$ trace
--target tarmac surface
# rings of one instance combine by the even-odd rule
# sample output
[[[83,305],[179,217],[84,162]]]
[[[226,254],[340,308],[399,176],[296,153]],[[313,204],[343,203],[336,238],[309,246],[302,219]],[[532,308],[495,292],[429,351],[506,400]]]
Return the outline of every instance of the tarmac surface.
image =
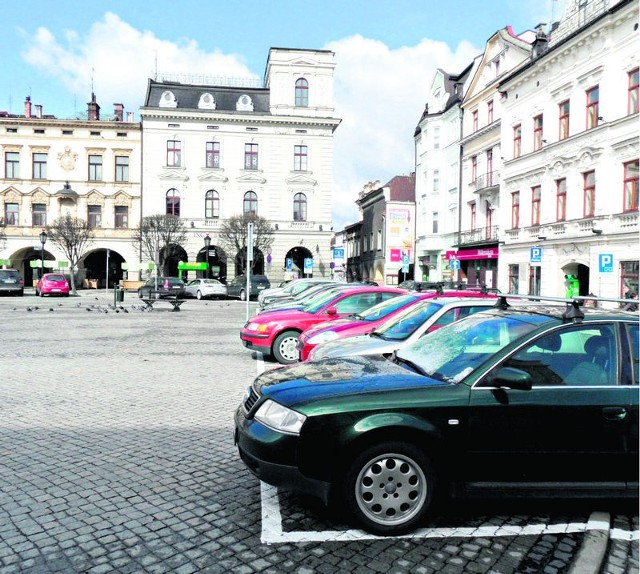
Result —
[[[277,366],[242,348],[238,333],[246,318],[246,305],[237,301],[187,301],[177,313],[159,303],[152,312],[145,311],[133,293],[115,307],[112,291],[80,291],[76,298],[36,298],[29,289],[22,298],[0,296],[0,573],[240,573],[268,572],[323,573],[577,573],[629,574],[638,572],[638,509],[636,503],[603,501],[454,503],[430,517],[424,527],[405,537],[378,538],[353,528],[337,509],[262,484],[242,465],[233,442],[233,414],[247,387],[260,370]]]

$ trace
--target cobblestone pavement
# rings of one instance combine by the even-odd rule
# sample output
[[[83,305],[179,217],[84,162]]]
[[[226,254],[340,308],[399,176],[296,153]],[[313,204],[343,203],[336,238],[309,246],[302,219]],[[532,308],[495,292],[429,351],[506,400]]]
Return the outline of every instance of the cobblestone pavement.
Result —
[[[411,537],[380,539],[352,530],[336,509],[327,509],[315,501],[261,485],[238,459],[232,436],[233,412],[262,362],[240,345],[238,332],[245,319],[245,305],[236,301],[188,301],[177,314],[161,304],[152,312],[143,311],[135,296],[128,293],[120,308],[113,308],[113,295],[101,291],[68,298],[0,297],[0,573],[153,573],[234,572],[359,573],[558,573],[584,563],[583,551],[592,531],[586,526],[593,510],[606,511],[604,558],[590,561],[584,572],[629,573],[638,571],[638,512],[634,505],[536,503],[456,504]]]

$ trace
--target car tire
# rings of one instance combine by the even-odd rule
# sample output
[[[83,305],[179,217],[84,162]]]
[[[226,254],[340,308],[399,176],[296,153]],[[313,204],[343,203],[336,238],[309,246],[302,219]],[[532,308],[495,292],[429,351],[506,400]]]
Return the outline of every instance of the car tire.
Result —
[[[242,301],[245,301],[246,299],[246,295],[245,290],[241,290],[239,295],[239,299]]]
[[[196,294],[196,298],[199,300],[201,300],[203,298],[202,294],[200,290],[198,290]]]
[[[297,347],[297,341],[300,333],[296,331],[288,330],[290,331],[285,331],[275,338],[272,348],[272,355],[280,364],[292,364],[299,361],[299,353]]]
[[[41,291],[40,290],[39,295],[40,297],[44,297],[44,293]]]
[[[354,520],[369,532],[382,535],[394,535],[414,530],[432,504],[435,481],[435,473],[429,460],[421,450],[412,444],[398,441],[388,441],[370,447],[358,454],[347,470],[343,485],[343,499],[346,507]]]

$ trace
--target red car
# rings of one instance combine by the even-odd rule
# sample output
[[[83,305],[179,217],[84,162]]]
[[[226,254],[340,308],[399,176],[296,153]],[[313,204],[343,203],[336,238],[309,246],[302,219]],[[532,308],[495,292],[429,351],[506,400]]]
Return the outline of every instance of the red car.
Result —
[[[311,350],[319,344],[347,337],[368,334],[386,321],[410,306],[421,300],[445,297],[466,297],[481,298],[488,297],[495,298],[496,294],[490,294],[474,290],[431,290],[422,292],[412,292],[392,300],[381,303],[361,314],[351,317],[324,323],[315,324],[303,332],[298,338],[298,346],[300,361],[307,361]]]
[[[36,285],[35,290],[35,294],[41,297],[45,295],[52,295],[69,296],[70,287],[68,282],[62,273],[45,273],[40,279]]]
[[[405,290],[389,287],[364,286],[346,290],[329,291],[315,300],[302,310],[292,309],[262,313],[251,318],[241,330],[240,337],[245,347],[262,353],[267,356],[273,356],[280,364],[290,364],[299,361],[297,340],[300,333],[315,324],[338,319],[364,311],[388,299],[406,294]]]

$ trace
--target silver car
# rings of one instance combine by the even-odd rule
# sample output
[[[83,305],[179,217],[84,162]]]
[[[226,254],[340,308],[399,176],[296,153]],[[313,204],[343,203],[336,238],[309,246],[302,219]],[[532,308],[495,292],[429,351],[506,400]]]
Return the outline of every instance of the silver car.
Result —
[[[185,287],[185,292],[186,296],[198,299],[209,298],[217,298],[219,299],[227,297],[227,286],[215,279],[201,278],[190,280]]]
[[[397,350],[413,343],[424,335],[453,322],[478,312],[486,310],[495,306],[497,299],[491,298],[476,299],[467,297],[430,299],[416,303],[384,323],[369,334],[348,337],[320,344],[310,351],[309,361],[346,356],[390,354]]]

